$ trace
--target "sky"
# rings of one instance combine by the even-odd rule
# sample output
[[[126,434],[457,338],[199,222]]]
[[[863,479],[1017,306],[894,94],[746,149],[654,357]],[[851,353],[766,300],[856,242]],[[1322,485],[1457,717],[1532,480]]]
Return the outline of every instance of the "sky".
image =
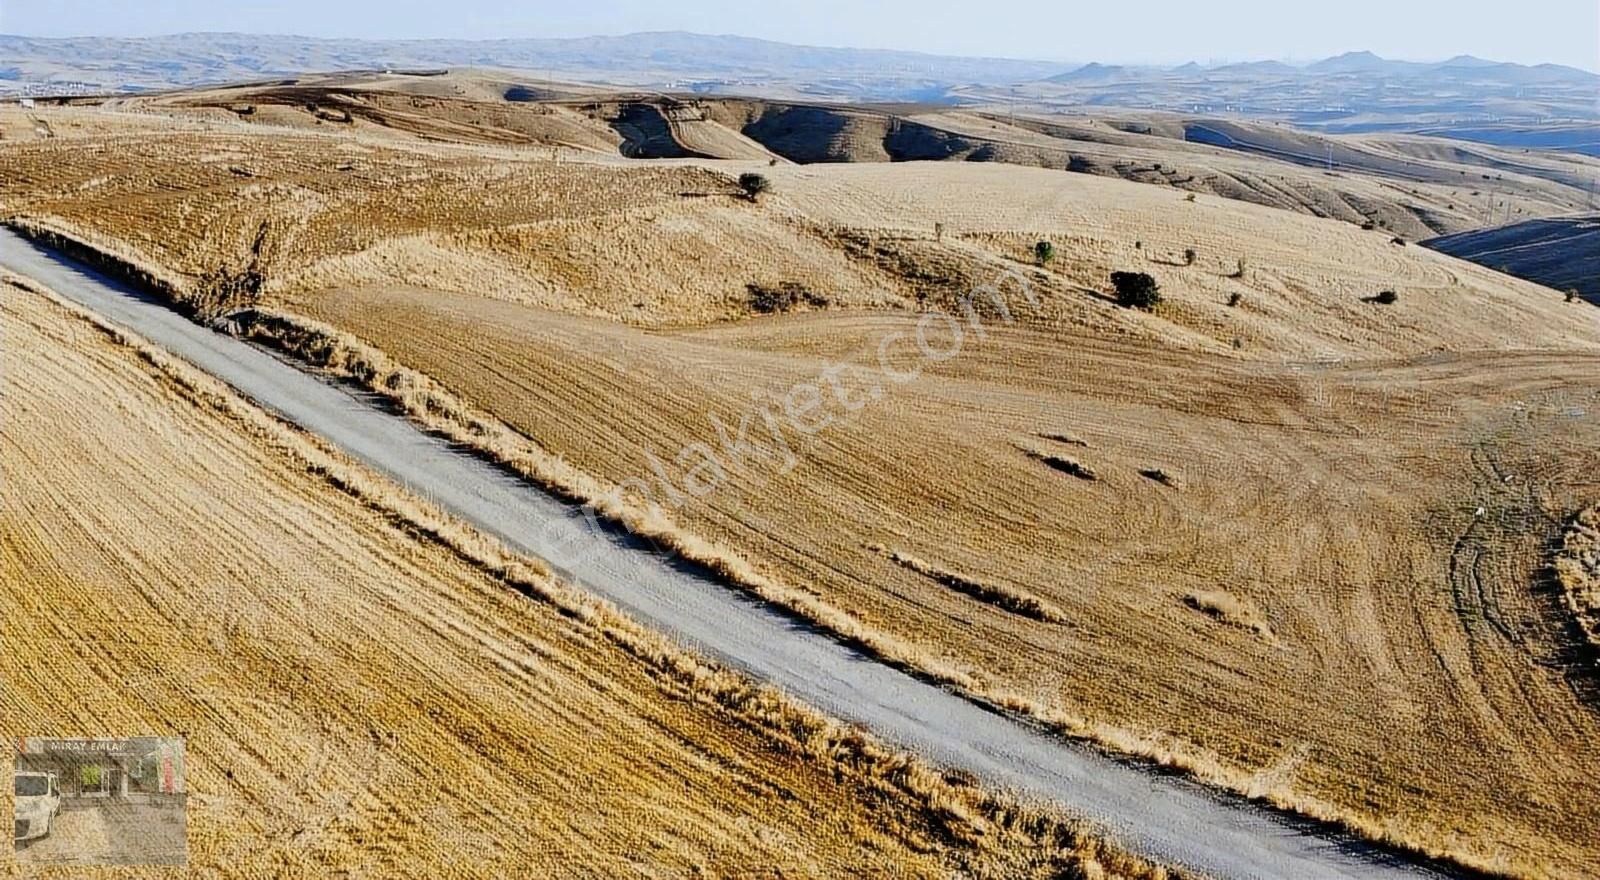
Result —
[[[1462,53],[1529,64],[1551,62],[1600,71],[1600,2],[1593,0],[1339,0],[1319,4],[1269,0],[1101,0],[1087,3],[1068,0],[812,0],[802,3],[761,0],[566,0],[562,2],[517,2],[513,0],[239,0],[0,0],[0,32],[33,36],[144,36],[192,31],[226,31],[368,38],[449,38],[568,37],[669,29],[748,36],[811,45],[904,49],[938,53],[1084,62],[1177,64],[1185,61],[1310,60],[1362,48],[1393,59],[1439,60]]]

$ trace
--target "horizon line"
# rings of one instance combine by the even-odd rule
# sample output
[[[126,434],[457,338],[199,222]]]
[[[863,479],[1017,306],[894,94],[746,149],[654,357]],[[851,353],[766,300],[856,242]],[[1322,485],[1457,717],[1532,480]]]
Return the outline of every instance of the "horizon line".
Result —
[[[1441,65],[1457,59],[1472,59],[1498,65],[1513,65],[1526,68],[1553,67],[1569,69],[1600,76],[1600,63],[1592,68],[1548,61],[1535,63],[1504,61],[1461,52],[1442,59],[1397,58],[1379,55],[1367,49],[1351,49],[1318,58],[1260,57],[1156,62],[1060,59],[980,54],[962,54],[877,46],[853,46],[794,43],[732,33],[714,33],[678,29],[631,31],[613,34],[595,33],[579,36],[445,37],[375,37],[327,36],[282,32],[238,31],[186,31],[140,35],[78,34],[64,36],[48,36],[0,32],[0,38],[12,37],[31,40],[154,40],[198,36],[235,36],[284,38],[330,42],[401,43],[499,43],[521,41],[571,42],[659,35],[677,35],[737,39],[805,49],[870,52],[890,52],[935,58],[1026,63],[1071,65],[1073,70],[1092,65],[1169,70],[1191,65],[1208,68],[1245,64],[1278,63],[1300,69],[1325,61],[1353,55],[1370,55],[1381,61],[1425,65]]]

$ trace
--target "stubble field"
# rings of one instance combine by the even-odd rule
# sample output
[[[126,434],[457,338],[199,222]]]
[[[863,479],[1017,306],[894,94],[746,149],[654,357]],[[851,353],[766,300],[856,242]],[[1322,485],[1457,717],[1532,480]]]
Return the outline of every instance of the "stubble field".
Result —
[[[1576,655],[1573,619],[1546,567],[1568,517],[1600,496],[1600,323],[1586,304],[1345,224],[1165,189],[1039,169],[943,164],[772,167],[705,161],[624,166],[306,135],[148,132],[87,145],[21,145],[7,154],[23,181],[11,208],[117,250],[188,285],[220,265],[260,267],[266,284],[246,305],[314,318],[435,380],[454,402],[509,425],[507,442],[560,490],[658,506],[652,527],[731,572],[733,582],[835,623],[975,693],[1060,721],[1066,731],[1191,770],[1211,781],[1464,862],[1524,875],[1587,876],[1600,868],[1591,775],[1600,741],[1589,662]],[[1167,298],[1152,315],[1117,309],[1104,293],[1111,270],[1152,272]],[[759,166],[775,190],[754,204],[738,196],[732,175]],[[790,314],[759,314],[753,288],[798,289]],[[1058,257],[1039,268],[1028,257],[1035,240],[1052,240]],[[1011,321],[990,297],[962,298],[994,283]],[[94,181],[104,163],[121,163],[126,173]],[[411,378],[377,388],[403,397]]]
[[[452,534],[452,526],[242,403],[191,370],[125,344],[41,294],[6,284],[0,302],[4,336],[0,492],[0,725],[27,735],[175,734],[188,740],[189,869],[210,876],[491,876],[583,870],[597,875],[753,875],[780,867],[785,876],[947,876],[953,871],[1005,877],[1066,869],[1079,843],[1050,818],[1025,833],[991,824],[980,791],[942,779],[688,656],[523,565],[504,578],[488,573],[495,552],[471,542],[453,547],[418,536]],[[1108,851],[1111,873],[1146,870]],[[547,591],[548,601],[521,597],[518,588]]]

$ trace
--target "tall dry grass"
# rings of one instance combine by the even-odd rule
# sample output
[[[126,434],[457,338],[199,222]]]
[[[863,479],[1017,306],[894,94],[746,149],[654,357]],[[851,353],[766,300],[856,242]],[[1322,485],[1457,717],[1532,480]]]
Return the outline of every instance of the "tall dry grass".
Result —
[[[1556,576],[1562,587],[1565,602],[1592,647],[1600,650],[1600,503],[1577,514],[1565,529],[1560,546],[1553,563]]]
[[[983,581],[940,568],[914,555],[875,544],[869,548],[899,565],[924,576],[960,593],[1019,615],[1044,622],[1061,624],[1068,622],[1066,613],[1057,606],[1026,591],[1005,585]]]

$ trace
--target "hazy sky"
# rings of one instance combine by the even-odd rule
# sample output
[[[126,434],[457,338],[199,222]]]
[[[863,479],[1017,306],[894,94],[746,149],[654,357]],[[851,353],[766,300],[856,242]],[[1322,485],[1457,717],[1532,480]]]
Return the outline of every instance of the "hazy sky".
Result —
[[[1436,61],[1460,53],[1527,63],[1553,62],[1600,70],[1600,1],[1587,0],[1334,0],[1320,4],[1279,0],[1094,0],[1090,3],[1067,0],[810,0],[802,3],[767,0],[567,0],[563,2],[517,2],[513,0],[242,0],[0,0],[0,32],[38,36],[163,34],[187,31],[232,31],[372,38],[581,36],[651,30],[679,30],[751,36],[816,45],[909,49],[941,53],[1084,61],[1176,63],[1189,60],[1306,59],[1366,48],[1386,57]]]

